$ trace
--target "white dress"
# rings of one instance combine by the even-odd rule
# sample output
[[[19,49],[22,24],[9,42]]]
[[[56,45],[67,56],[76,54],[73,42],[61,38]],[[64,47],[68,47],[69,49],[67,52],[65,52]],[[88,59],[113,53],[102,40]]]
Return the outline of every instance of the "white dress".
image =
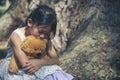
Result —
[[[13,49],[9,44],[8,42],[7,47],[9,47],[6,58],[2,60],[2,62],[0,64],[0,80],[71,80],[73,79],[73,76],[67,73],[66,73],[57,65],[44,66],[42,67],[37,71],[33,74],[31,74],[25,73],[23,69],[21,69],[15,74],[11,73],[8,71],[8,67],[11,57],[14,53],[14,50]],[[19,28],[13,31],[16,32],[18,34],[22,41],[26,38],[25,37],[21,30]],[[61,79],[56,79],[59,78]],[[62,78],[63,76],[63,79]]]

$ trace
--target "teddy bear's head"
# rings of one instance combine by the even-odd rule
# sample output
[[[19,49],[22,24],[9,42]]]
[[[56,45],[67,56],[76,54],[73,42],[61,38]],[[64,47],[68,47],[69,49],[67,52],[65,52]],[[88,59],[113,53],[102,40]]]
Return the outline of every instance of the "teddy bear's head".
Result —
[[[43,39],[39,38],[39,39],[31,35],[29,36],[27,36],[25,40],[22,42],[21,47],[21,48],[26,54],[28,56],[34,57],[34,58],[38,56],[36,55],[42,54],[46,49],[47,39]]]

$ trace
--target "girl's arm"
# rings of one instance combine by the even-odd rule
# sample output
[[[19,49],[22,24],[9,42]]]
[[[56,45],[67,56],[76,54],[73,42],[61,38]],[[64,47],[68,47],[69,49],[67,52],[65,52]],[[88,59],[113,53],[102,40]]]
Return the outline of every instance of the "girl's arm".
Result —
[[[14,54],[16,58],[17,58],[23,68],[24,64],[25,65],[28,60],[27,57],[23,51],[21,50],[20,45],[22,41],[21,40],[17,33],[13,32],[11,36],[10,37],[11,44],[14,50],[15,54]]]
[[[45,66],[46,65],[50,65],[57,64],[58,65],[59,64],[59,60],[56,52],[51,42],[50,41],[49,46],[48,54],[44,56],[39,60],[42,60],[43,61],[42,65]]]

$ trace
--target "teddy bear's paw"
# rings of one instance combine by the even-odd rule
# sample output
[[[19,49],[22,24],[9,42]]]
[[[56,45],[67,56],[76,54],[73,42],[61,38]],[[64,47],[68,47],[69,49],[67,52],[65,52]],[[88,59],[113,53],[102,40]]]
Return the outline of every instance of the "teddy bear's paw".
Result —
[[[18,67],[14,66],[9,66],[9,72],[15,73],[18,72]]]
[[[12,57],[9,64],[9,69],[8,67],[9,72],[16,73],[19,69],[19,68],[15,59],[13,55]]]

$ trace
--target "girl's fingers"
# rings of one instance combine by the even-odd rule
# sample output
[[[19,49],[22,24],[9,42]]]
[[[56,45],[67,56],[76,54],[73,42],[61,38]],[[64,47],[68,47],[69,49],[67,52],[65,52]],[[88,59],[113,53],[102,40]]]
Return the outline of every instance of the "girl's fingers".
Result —
[[[30,66],[27,66],[29,67],[25,67],[24,70],[27,71],[28,71],[34,67]]]
[[[32,64],[32,63],[28,61],[28,63],[27,61],[23,68],[26,72],[31,74],[35,72],[36,72],[36,70]]]
[[[32,65],[30,62],[26,62],[26,63],[23,67],[24,70],[28,70],[34,67]]]
[[[36,70],[33,68],[32,68],[27,71],[27,72],[31,74],[35,72]]]

